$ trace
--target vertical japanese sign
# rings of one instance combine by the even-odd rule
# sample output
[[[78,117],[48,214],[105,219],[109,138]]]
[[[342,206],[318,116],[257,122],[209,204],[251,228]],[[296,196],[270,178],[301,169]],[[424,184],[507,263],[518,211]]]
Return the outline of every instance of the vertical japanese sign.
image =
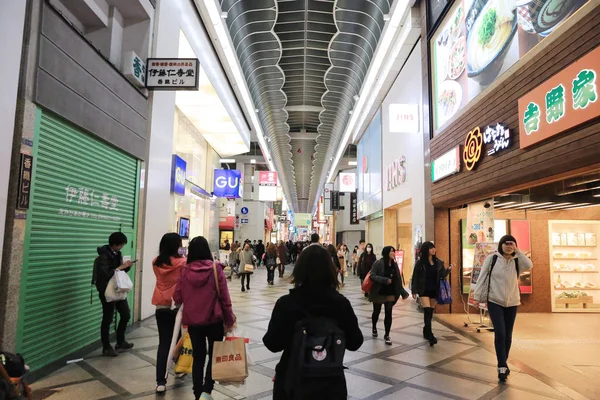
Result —
[[[358,225],[359,223],[358,215],[357,196],[357,192],[352,192],[350,195],[350,204],[351,208],[350,213],[350,224],[353,225]]]
[[[598,74],[600,70],[600,47],[598,47],[524,96],[519,99],[520,148],[525,148],[583,123],[600,115],[600,102],[598,98]]]
[[[273,203],[273,207],[274,215],[279,216],[282,214],[282,201],[276,201]]]
[[[149,58],[147,62],[146,88],[153,90],[197,90],[199,85],[199,60],[194,58],[183,59]]]
[[[338,191],[333,191],[331,195],[331,208],[334,212],[335,211],[339,210],[340,206],[340,192]]]
[[[123,61],[123,74],[135,85],[139,87],[145,87],[146,81],[146,65],[138,55],[134,52],[128,52],[124,54]]]
[[[29,209],[32,173],[33,159],[32,155],[22,154],[21,155],[19,182],[17,200],[17,209],[24,210]]]

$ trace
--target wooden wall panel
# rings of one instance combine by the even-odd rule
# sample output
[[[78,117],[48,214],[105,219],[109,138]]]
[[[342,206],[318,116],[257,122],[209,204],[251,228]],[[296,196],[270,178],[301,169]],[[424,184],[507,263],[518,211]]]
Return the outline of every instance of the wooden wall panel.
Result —
[[[600,42],[600,6],[591,3],[580,10],[589,12],[576,16],[582,20],[565,23],[574,25],[552,42],[543,42],[538,46],[546,46],[524,64],[513,67],[507,72],[509,76],[493,89],[470,105],[468,110],[459,115],[457,119],[431,141],[431,158],[436,158],[458,145],[463,145],[468,132],[478,126],[483,130],[487,125],[503,122],[511,131],[513,142],[510,149],[496,156],[484,156],[472,172],[465,170],[432,185],[432,201],[435,207],[451,207],[465,204],[480,198],[508,192],[515,187],[535,183],[541,179],[562,174],[600,163],[600,117],[525,150],[519,149],[518,99],[543,82],[598,46]]]

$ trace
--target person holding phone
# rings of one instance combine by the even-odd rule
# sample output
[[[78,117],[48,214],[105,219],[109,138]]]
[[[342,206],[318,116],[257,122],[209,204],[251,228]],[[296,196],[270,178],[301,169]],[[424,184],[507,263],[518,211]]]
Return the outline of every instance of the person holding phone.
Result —
[[[432,328],[432,320],[436,303],[441,280],[446,279],[453,267],[452,263],[446,268],[443,261],[437,258],[435,245],[431,242],[426,242],[421,245],[419,259],[415,265],[411,282],[411,288],[413,299],[415,299],[419,296],[424,312],[424,320],[423,337],[429,341],[430,346],[434,346],[438,342],[433,333]]]
[[[519,284],[519,274],[529,270],[533,267],[531,260],[518,249],[516,239],[510,235],[505,235],[500,239],[497,252],[487,257],[482,267],[474,292],[474,304],[476,308],[481,303],[487,303],[488,312],[494,328],[494,340],[498,366],[498,379],[504,383],[510,373],[507,362],[512,342],[512,335],[518,307],[521,303]]]
[[[130,350],[134,345],[125,341],[125,334],[128,323],[130,319],[130,311],[127,299],[113,302],[107,302],[105,292],[109,282],[116,270],[122,270],[128,272],[135,261],[123,261],[121,250],[128,241],[126,236],[121,232],[115,232],[110,235],[108,244],[97,248],[98,256],[94,262],[92,284],[96,285],[102,306],[103,313],[100,330],[103,349],[102,354],[109,357],[116,357],[120,351]],[[109,341],[110,327],[113,320],[115,308],[119,314],[119,323],[117,329],[117,343],[114,349]]]

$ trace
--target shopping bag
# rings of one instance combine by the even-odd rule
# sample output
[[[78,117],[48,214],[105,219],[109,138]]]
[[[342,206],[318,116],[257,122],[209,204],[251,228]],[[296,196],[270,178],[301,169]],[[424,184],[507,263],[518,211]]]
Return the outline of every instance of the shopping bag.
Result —
[[[117,288],[120,291],[128,292],[132,290],[133,286],[133,284],[130,278],[126,272],[121,270],[116,270],[114,276]]]
[[[107,287],[105,291],[105,297],[107,302],[114,302],[126,299],[128,292],[119,290],[117,285],[116,278],[116,272],[108,283]]]
[[[233,338],[228,337],[222,342],[214,342],[214,349],[212,359],[212,376],[213,380],[217,381],[221,384],[228,383],[240,383],[245,381],[248,376],[248,361],[246,349],[245,339],[237,337]]]
[[[361,288],[363,292],[368,293],[370,293],[372,288],[373,283],[370,277],[370,271],[369,271],[366,276],[364,280]]]
[[[441,279],[437,299],[437,303],[440,304],[451,304],[452,302],[451,288],[449,283],[446,279]]]
[[[181,305],[177,313],[171,342],[167,360],[166,377],[167,379],[169,371],[173,363],[177,361],[179,354],[179,349],[178,345],[179,345],[181,341],[181,345],[183,344],[181,340],[178,341],[179,333],[182,327],[181,323],[182,319],[183,305]]]
[[[178,345],[179,349],[179,356],[176,364],[174,369],[176,373],[181,373],[192,374],[193,360],[193,355],[191,339],[188,332],[182,337],[181,342],[181,346]]]
[[[278,257],[276,257],[276,262],[277,264],[281,264],[280,258]]]

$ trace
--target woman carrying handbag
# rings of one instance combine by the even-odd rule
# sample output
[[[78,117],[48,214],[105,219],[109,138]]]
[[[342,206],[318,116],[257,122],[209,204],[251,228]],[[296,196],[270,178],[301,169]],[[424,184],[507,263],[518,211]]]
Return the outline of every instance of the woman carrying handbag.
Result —
[[[241,251],[239,256],[240,262],[238,275],[241,277],[241,291],[244,292],[247,290],[250,290],[250,277],[253,273],[254,267],[254,256],[249,244],[250,243],[246,243],[243,250]],[[246,286],[244,286],[245,280],[247,280]]]

